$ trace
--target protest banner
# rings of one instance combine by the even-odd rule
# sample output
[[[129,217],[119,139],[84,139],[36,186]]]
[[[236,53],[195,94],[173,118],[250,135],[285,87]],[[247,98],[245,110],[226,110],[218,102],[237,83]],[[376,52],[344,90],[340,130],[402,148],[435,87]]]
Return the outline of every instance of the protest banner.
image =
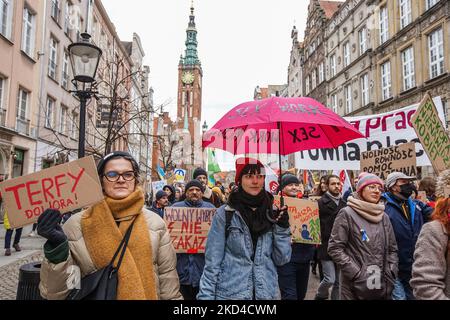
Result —
[[[63,164],[28,175],[5,181],[0,184],[0,189],[5,209],[7,213],[11,228],[17,228],[31,224],[36,222],[41,214],[48,208],[56,209],[63,213],[75,210],[101,201],[104,197],[95,165],[94,158],[90,156],[78,160]]]
[[[164,220],[166,223],[174,248],[177,253],[187,253],[189,254],[204,253],[205,249],[207,236],[211,225],[212,219],[216,212],[216,208],[204,208],[182,207],[166,207],[164,213]]]
[[[290,226],[293,242],[297,243],[312,244],[321,244],[320,222],[319,215],[318,202],[288,197],[284,197],[284,203],[288,208]],[[274,203],[279,206],[280,204],[280,196],[274,196]]]
[[[420,104],[419,108],[412,118],[412,124],[419,139],[433,166],[434,170],[438,173],[450,168],[450,138],[440,120],[438,112],[432,98],[429,94],[426,94]]]
[[[166,180],[162,180],[160,181],[152,182],[152,186],[153,194],[154,200],[157,192],[163,189],[164,186],[167,185],[167,181]]]
[[[402,172],[409,176],[417,176],[415,143],[406,143],[397,146],[364,152],[362,154],[360,164],[361,166],[360,171],[375,174],[383,180],[387,179],[387,175],[394,171]]]
[[[174,171],[175,175],[175,181],[178,182],[184,182],[185,180],[186,174],[186,170],[181,169],[177,169]]]
[[[346,143],[334,149],[319,149],[296,152],[295,157],[296,167],[301,169],[316,170],[321,170],[328,168],[335,170],[360,170],[360,157],[362,152],[389,147],[405,143],[412,142],[416,142],[416,150],[417,166],[430,166],[431,163],[421,144],[413,127],[411,121],[414,114],[420,105],[418,104],[399,109],[394,111],[381,114],[356,117],[343,117],[368,138],[356,139]],[[440,97],[435,97],[433,100],[437,108],[441,123],[446,123],[442,101]]]

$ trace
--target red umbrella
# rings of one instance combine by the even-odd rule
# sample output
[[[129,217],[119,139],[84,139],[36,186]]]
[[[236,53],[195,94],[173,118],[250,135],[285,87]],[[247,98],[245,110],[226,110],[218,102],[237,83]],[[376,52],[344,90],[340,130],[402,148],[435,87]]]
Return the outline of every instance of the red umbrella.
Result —
[[[203,147],[218,148],[236,154],[246,154],[250,153],[261,154],[279,154],[279,164],[281,173],[281,155],[286,155],[304,150],[324,148],[335,148],[348,141],[364,137],[360,132],[344,119],[313,99],[305,97],[291,98],[272,97],[267,99],[246,102],[235,107],[217,122],[203,137]]]

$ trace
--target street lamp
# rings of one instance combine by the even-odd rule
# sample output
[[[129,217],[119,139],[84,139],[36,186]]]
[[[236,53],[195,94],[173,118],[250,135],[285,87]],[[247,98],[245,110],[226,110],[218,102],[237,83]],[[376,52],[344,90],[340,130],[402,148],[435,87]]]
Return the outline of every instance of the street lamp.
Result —
[[[90,99],[95,92],[93,90],[95,83],[95,77],[102,53],[102,50],[89,42],[91,37],[87,32],[81,34],[81,41],[70,45],[68,47],[70,59],[74,76],[72,82],[75,86],[77,90],[71,91],[70,92],[75,94],[80,100],[79,138],[78,149],[78,158],[84,157],[85,153],[85,139],[86,105],[88,99]],[[81,89],[78,89],[78,82],[82,84]]]

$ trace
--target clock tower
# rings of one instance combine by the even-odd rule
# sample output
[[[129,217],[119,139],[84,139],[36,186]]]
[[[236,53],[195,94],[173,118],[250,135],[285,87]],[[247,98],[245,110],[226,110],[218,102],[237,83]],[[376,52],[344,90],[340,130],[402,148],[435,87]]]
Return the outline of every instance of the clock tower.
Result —
[[[196,167],[202,165],[201,148],[202,135],[201,130],[202,90],[202,78],[203,74],[201,64],[198,57],[197,48],[198,44],[197,39],[197,31],[195,23],[194,7],[192,1],[190,12],[188,27],[186,30],[185,53],[181,55],[178,67],[178,86],[177,109],[177,128],[185,132],[183,142],[188,142],[186,135],[189,135],[191,144],[190,149],[190,156],[183,156],[181,167],[190,171]]]
[[[186,31],[187,37],[185,43],[186,47],[184,56],[181,55],[178,67],[178,86],[177,109],[177,125],[178,129],[184,129],[189,131],[192,141],[201,140],[201,128],[200,128],[202,104],[202,78],[203,74],[201,65],[197,51],[197,31],[195,21],[193,2],[190,9],[189,23]]]

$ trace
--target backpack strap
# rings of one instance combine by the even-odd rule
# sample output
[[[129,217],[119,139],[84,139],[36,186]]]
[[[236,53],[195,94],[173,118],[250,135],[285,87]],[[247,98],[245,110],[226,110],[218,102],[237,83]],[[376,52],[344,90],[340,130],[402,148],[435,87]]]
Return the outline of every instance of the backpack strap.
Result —
[[[227,240],[230,233],[229,227],[231,226],[231,223],[235,210],[227,206],[225,209],[225,241]]]

